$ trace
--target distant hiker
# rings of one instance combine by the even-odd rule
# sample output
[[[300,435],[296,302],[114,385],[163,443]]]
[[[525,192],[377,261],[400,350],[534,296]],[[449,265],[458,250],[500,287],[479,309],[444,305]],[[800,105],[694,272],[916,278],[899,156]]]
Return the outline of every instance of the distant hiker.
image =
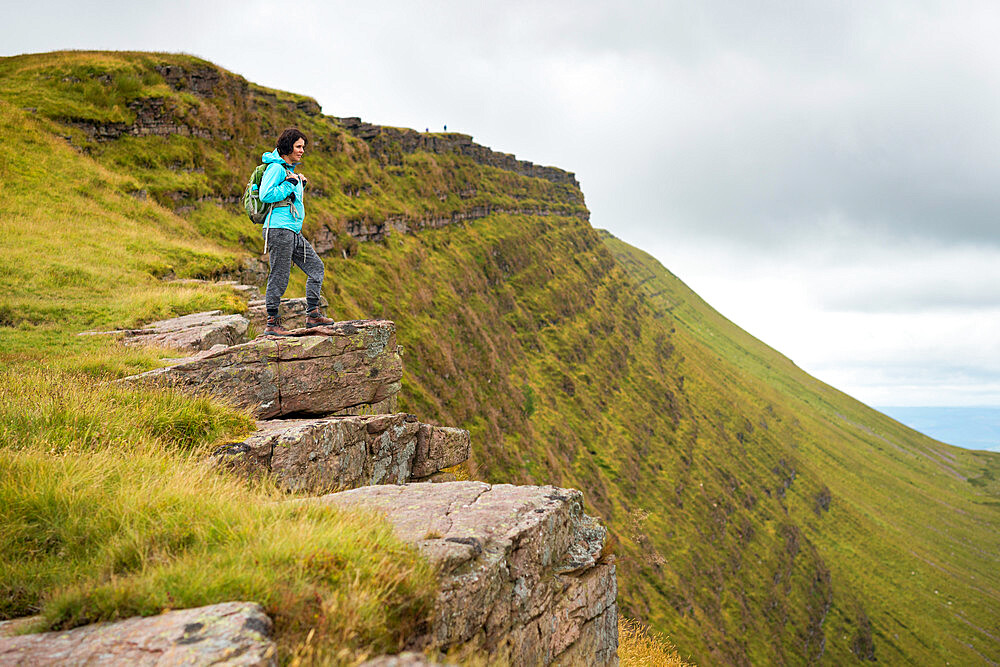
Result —
[[[295,173],[295,166],[301,161],[308,140],[302,132],[295,128],[288,128],[280,135],[275,151],[262,154],[262,162],[268,165],[261,179],[260,200],[273,205],[264,224],[265,253],[269,251],[269,269],[265,300],[267,319],[264,335],[281,336],[289,334],[280,324],[279,311],[280,301],[287,287],[293,262],[307,274],[306,288],[307,328],[330,324],[335,321],[322,315],[319,309],[321,290],[324,277],[324,264],[301,232],[305,215],[304,202],[304,188],[308,181],[304,175]]]
[[[444,132],[447,132],[447,125],[444,125],[443,128]]]

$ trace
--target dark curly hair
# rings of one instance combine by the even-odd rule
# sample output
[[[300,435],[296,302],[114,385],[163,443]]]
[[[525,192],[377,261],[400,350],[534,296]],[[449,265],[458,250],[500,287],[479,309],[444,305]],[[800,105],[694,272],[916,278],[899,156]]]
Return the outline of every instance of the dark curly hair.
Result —
[[[300,139],[304,139],[306,146],[308,143],[308,139],[301,131],[296,128],[288,128],[282,132],[277,142],[277,152],[282,156],[291,154],[295,143]]]

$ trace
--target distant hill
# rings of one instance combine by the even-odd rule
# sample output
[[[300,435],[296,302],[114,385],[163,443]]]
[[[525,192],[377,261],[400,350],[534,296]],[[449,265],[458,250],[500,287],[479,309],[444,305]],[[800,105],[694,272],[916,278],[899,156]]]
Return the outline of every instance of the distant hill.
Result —
[[[616,535],[621,609],[671,637],[682,653],[703,664],[986,663],[1000,660],[1000,455],[958,449],[927,438],[813,378],[718,314],[652,257],[591,226],[583,195],[570,172],[534,165],[472,143],[471,137],[382,127],[324,114],[311,98],[263,88],[197,58],[169,54],[69,52],[0,58],[0,136],[12,157],[0,165],[0,229],[5,233],[0,304],[1,363],[12,369],[52,365],[51,355],[66,354],[74,370],[96,362],[73,356],[83,328],[123,326],[208,306],[240,309],[222,290],[165,282],[160,279],[244,276],[263,243],[235,204],[251,167],[284,126],[298,125],[311,139],[302,170],[311,177],[306,234],[323,253],[328,275],[324,290],[335,318],[393,318],[406,351],[402,408],[473,432],[472,476],[490,481],[548,483],[577,487]],[[101,365],[101,372],[124,374],[146,359]]]

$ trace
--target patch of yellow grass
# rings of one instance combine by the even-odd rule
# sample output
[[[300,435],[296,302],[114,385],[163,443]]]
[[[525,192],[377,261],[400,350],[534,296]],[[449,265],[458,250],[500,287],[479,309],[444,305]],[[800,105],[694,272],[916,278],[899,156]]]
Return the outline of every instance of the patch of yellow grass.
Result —
[[[619,616],[618,624],[619,640],[618,654],[620,667],[689,667],[693,664],[681,658],[673,644],[659,633],[651,633],[646,627],[634,620]]]

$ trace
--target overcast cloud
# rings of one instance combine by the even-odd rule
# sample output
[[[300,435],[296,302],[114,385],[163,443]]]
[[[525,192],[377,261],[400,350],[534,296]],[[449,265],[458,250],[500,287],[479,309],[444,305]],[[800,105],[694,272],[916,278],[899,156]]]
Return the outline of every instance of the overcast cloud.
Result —
[[[195,53],[259,83],[314,96],[329,114],[405,126],[466,132],[495,149],[578,173],[595,224],[652,253],[727,316],[823,379],[873,405],[1000,405],[1000,48],[1000,4],[988,2],[803,2],[588,2],[584,0],[481,2],[192,2],[5,2],[0,54],[71,48],[166,50]]]

